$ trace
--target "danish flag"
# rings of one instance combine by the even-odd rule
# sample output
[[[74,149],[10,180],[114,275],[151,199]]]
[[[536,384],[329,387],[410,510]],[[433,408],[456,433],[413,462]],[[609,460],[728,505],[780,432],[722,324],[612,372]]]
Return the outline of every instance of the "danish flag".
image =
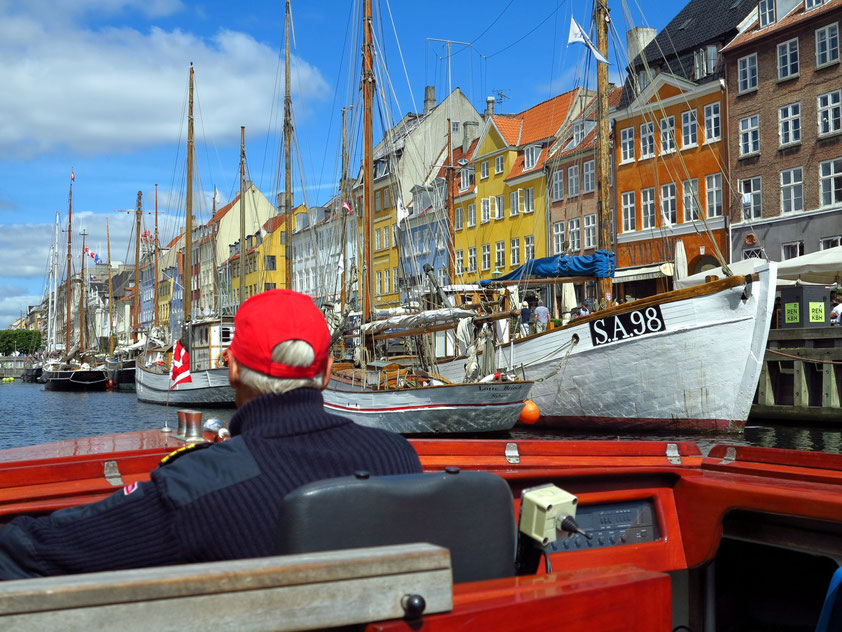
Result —
[[[190,367],[189,354],[183,347],[179,341],[176,341],[173,352],[171,367],[170,379],[172,383],[169,390],[171,390],[180,383],[192,382],[189,367]]]

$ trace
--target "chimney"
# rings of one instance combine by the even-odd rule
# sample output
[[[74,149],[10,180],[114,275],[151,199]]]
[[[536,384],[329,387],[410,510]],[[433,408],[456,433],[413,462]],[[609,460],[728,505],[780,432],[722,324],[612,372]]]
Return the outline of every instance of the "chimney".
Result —
[[[487,106],[483,116],[484,119],[487,120],[494,114],[494,108],[495,98],[492,96],[487,96],[486,101]]]
[[[436,105],[436,101],[435,88],[434,86],[429,85],[425,87],[424,108],[423,113],[425,115],[429,114]]]
[[[627,53],[630,66],[634,66],[637,57],[657,35],[657,30],[653,28],[643,27],[636,27],[627,31]]]
[[[474,121],[464,121],[462,126],[463,132],[462,151],[463,155],[467,153],[471,143],[476,136],[473,131],[472,127],[478,126],[478,123]]]

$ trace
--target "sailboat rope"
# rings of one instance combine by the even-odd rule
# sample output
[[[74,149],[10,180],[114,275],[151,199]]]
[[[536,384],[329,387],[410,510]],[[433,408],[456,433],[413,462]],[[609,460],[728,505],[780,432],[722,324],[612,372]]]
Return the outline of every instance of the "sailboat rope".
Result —
[[[544,356],[533,361],[527,364],[521,364],[521,368],[532,365],[545,359],[554,353],[566,347],[568,348],[565,354],[559,362],[557,368],[553,371],[539,378],[532,380],[535,382],[542,382],[553,377],[565,368],[569,356],[573,349],[579,341],[578,335],[574,334],[569,341],[561,345],[554,350]]]

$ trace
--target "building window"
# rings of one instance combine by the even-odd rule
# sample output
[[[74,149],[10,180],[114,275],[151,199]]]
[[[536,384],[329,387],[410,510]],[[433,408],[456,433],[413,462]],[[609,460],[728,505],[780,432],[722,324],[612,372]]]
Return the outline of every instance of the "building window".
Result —
[[[805,0],[805,8],[808,10],[821,6],[825,0]]]
[[[526,148],[524,154],[524,169],[525,171],[533,169],[537,164],[542,149],[540,145],[534,145]]]
[[[580,224],[580,218],[574,218],[569,221],[569,245],[572,252],[579,252],[581,249]]]
[[[595,189],[595,160],[591,160],[584,163],[583,168],[583,193],[592,193]]]
[[[722,174],[719,173],[706,176],[707,217],[719,217],[723,215],[722,180]]]
[[[819,245],[821,250],[838,247],[842,242],[842,236],[838,235],[837,236],[827,237],[821,239]]]
[[[779,137],[780,145],[783,146],[800,143],[801,139],[800,110],[800,103],[795,103],[779,108]]]
[[[390,226],[387,225],[383,230],[383,245],[384,249],[390,249]]]
[[[825,135],[839,132],[842,128],[842,90],[837,90],[832,92],[820,95],[818,98],[818,125],[819,135]]]
[[[738,59],[738,89],[739,93],[744,93],[756,89],[758,82],[757,53]]]
[[[503,173],[504,167],[504,155],[500,155],[495,157],[495,174],[499,174]]]
[[[520,197],[518,191],[514,191],[510,193],[510,218],[518,215],[520,207]]]
[[[266,255],[265,258],[264,268],[268,271],[276,270],[276,255]]]
[[[481,223],[484,224],[490,222],[490,198],[482,198],[481,203]]]
[[[375,191],[375,212],[377,212],[381,211],[382,207],[382,193],[381,191],[377,191],[376,193]]]
[[[761,177],[757,176],[752,178],[748,178],[740,181],[740,189],[743,214],[743,219],[756,219],[762,217],[762,204]]]
[[[585,127],[583,121],[577,121],[573,126],[573,145],[576,146],[581,143],[584,139],[585,135]]]
[[[818,68],[840,61],[839,34],[838,22],[816,30],[815,38],[816,42],[816,60]]]
[[[523,213],[530,213],[534,212],[534,187],[530,187],[525,189],[520,190],[522,193]]]
[[[463,207],[457,207],[454,211],[454,224],[456,230],[461,230],[463,227]]]
[[[464,253],[462,249],[455,252],[455,270],[456,274],[463,274]]]
[[[574,197],[578,196],[579,192],[579,168],[577,164],[568,168],[568,197]]]
[[[505,267],[505,246],[504,241],[497,241],[495,251],[495,268],[498,269]]]
[[[465,167],[460,170],[460,191],[465,191],[469,189],[474,183],[474,171],[472,167]]]
[[[742,119],[741,118],[739,123],[740,131],[740,157],[744,157],[753,155],[759,153],[759,115],[753,115]]]
[[[621,131],[621,163],[632,162],[635,158],[634,137],[634,128],[626,128]]]
[[[504,218],[505,207],[504,202],[504,195],[501,194],[492,199],[494,200],[494,206],[493,210],[495,219],[499,220]]]
[[[524,236],[524,251],[525,259],[528,260],[534,259],[535,255],[534,246],[534,236]]]
[[[654,122],[646,122],[640,126],[641,144],[641,158],[647,158],[655,156],[655,141]]]
[[[782,244],[782,260],[792,259],[804,255],[804,248],[803,241],[796,241]]]
[[[675,149],[675,123],[674,116],[669,116],[660,120],[661,139],[661,153],[663,154],[673,152]]]
[[[655,227],[655,192],[654,188],[641,189],[641,209],[642,229],[650,229]]]
[[[635,196],[635,191],[622,193],[622,210],[623,232],[630,232],[636,230],[636,219]]]
[[[382,292],[382,272],[377,270],[376,275],[376,294],[381,296]]]
[[[485,271],[490,270],[490,244],[483,244],[481,248],[481,256],[482,270]]]
[[[565,221],[560,221],[553,224],[553,246],[554,254],[561,254],[564,250],[564,245]]]
[[[705,105],[704,111],[705,129],[705,143],[721,140],[721,134],[720,102]]]
[[[391,279],[390,270],[387,268],[384,272],[384,293],[389,293],[392,291],[391,284]]]
[[[381,231],[382,230],[378,229],[375,232],[375,250],[377,251],[381,250]]]
[[[677,210],[676,187],[674,183],[670,183],[661,186],[661,211],[663,220],[666,225],[671,226],[677,222]]]
[[[684,180],[682,184],[683,192],[684,214],[684,221],[687,222],[699,219],[698,186],[698,179]]]
[[[552,177],[552,189],[553,201],[558,201],[562,200],[564,196],[563,181],[563,169],[559,168],[554,171]]]
[[[520,265],[520,238],[512,238],[510,246],[510,263],[513,268]]]
[[[778,79],[780,80],[789,79],[798,76],[799,72],[799,43],[797,38],[777,45]]]
[[[838,204],[842,204],[842,157],[832,160],[820,163],[820,179],[821,201],[822,206],[829,206]]]
[[[803,210],[803,171],[801,167],[785,170],[780,173],[781,195],[781,212],[786,213],[795,212]]]
[[[697,114],[695,110],[693,110],[682,113],[682,147],[693,147],[697,145]]]
[[[471,247],[468,251],[468,260],[469,272],[477,272],[477,253],[475,247]]]
[[[585,215],[584,220],[584,244],[585,248],[595,248],[597,243],[596,226],[596,213]]]
[[[481,164],[481,179],[487,179],[489,175],[489,166],[488,161],[483,161]]]
[[[475,204],[469,204],[468,207],[467,219],[468,227],[474,227],[476,224],[476,215]]]
[[[762,28],[770,25],[775,22],[775,0],[759,0],[758,5],[758,11],[760,27]]]
[[[765,256],[761,248],[752,248],[748,249],[743,249],[742,254],[743,260],[754,258],[762,259],[766,257]]]

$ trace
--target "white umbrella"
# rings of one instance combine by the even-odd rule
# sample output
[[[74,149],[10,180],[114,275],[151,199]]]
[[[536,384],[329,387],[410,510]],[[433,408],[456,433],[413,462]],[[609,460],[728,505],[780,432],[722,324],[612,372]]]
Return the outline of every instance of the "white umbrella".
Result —
[[[673,279],[676,281],[686,278],[688,275],[688,268],[686,254],[683,240],[677,239],[675,244],[674,265],[674,274]]]
[[[842,280],[842,246],[837,246],[783,261],[778,266],[778,278],[809,283],[815,283],[829,285],[833,283],[839,284]]]

